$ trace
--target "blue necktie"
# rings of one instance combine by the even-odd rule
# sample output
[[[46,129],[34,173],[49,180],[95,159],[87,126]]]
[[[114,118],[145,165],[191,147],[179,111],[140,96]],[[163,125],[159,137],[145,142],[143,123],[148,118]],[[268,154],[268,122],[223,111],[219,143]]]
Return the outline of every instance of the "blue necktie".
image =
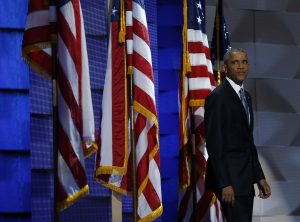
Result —
[[[245,92],[243,88],[241,88],[239,92],[241,101],[242,101],[242,103],[246,112],[248,123],[249,121],[249,107],[246,99]]]

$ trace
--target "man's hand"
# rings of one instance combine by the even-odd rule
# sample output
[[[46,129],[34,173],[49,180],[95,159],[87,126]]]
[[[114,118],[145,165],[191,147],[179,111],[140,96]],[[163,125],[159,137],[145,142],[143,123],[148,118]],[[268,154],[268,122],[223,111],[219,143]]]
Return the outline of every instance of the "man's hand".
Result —
[[[269,185],[266,181],[267,180],[263,179],[259,181],[257,185],[259,190],[259,194],[258,196],[263,199],[267,199],[271,194],[271,189]]]
[[[233,205],[235,200],[235,196],[234,191],[232,186],[229,186],[222,188],[222,201],[227,204],[232,205]]]

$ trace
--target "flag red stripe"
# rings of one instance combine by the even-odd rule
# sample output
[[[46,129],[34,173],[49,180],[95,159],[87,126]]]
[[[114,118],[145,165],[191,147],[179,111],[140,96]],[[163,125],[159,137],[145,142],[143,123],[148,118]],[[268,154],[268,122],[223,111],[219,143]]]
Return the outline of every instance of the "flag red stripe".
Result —
[[[151,64],[143,57],[135,51],[133,51],[133,53],[134,67],[140,71],[146,76],[153,82],[154,82],[153,71]]]
[[[46,10],[50,9],[49,8],[48,4],[49,5],[48,1],[40,0],[31,0],[29,1],[28,10],[28,14],[35,11]]]
[[[193,100],[206,99],[206,98],[211,91],[211,90],[206,89],[203,89],[199,90],[192,90],[189,92],[190,100]]]
[[[77,129],[81,134],[82,132],[82,124],[81,117],[79,111],[79,105],[76,100],[72,91],[71,85],[69,81],[66,77],[66,75],[63,71],[59,62],[58,65],[58,80],[59,88],[66,104],[67,104],[69,109],[71,113],[72,119]]]
[[[143,192],[143,194],[149,205],[152,210],[158,209],[157,208],[161,205],[159,197],[156,192],[156,191],[153,186],[150,180],[148,180],[147,184]]]
[[[154,102],[150,96],[145,92],[137,86],[135,84],[133,88],[134,88],[135,100],[139,102],[142,106],[147,107],[147,111],[148,109],[151,113],[156,114],[156,108]]]
[[[126,37],[128,40],[132,40],[133,38],[133,27],[131,26],[127,26],[126,29]]]
[[[57,182],[57,194],[58,202],[61,202],[65,200],[65,198],[66,200],[68,196],[63,187],[60,181],[59,180],[55,181]]]
[[[206,58],[210,60],[211,59],[210,54],[209,48],[205,47],[202,42],[188,42],[188,49],[189,53],[204,53]]]
[[[85,174],[85,170],[83,166],[81,164],[75,152],[74,153],[74,149],[69,141],[69,137],[65,134],[64,130],[60,124],[59,122],[59,132],[58,136],[59,146],[59,150],[62,156],[69,168],[72,173],[73,177],[76,181],[76,182],[79,187],[79,188],[83,188],[87,183],[87,179]]]
[[[144,42],[148,44],[148,46],[150,46],[150,42],[147,28],[139,21],[137,19],[133,18],[133,33],[138,36],[142,39],[143,39]]]
[[[212,80],[214,78],[212,74],[212,73],[209,72],[207,66],[203,65],[198,65],[200,66],[192,66],[191,69],[192,71],[190,75],[189,73],[189,77],[208,77]]]
[[[51,72],[52,68],[51,56],[43,51],[35,51],[28,54],[29,58],[31,58],[34,62],[38,64],[42,67],[46,69],[50,74]]]
[[[178,221],[183,221],[184,218],[187,211],[189,199],[191,196],[191,186],[189,186],[185,191],[185,193],[179,204],[178,212],[177,217],[178,215]]]
[[[76,26],[76,35],[75,37],[70,29],[69,25],[65,19],[65,18],[61,12],[58,13],[58,18],[60,21],[58,24],[59,30],[59,34],[68,50],[70,55],[71,56],[73,61],[76,61],[76,63],[74,63],[76,67],[77,74],[79,79],[81,71],[81,54],[80,45],[81,47],[80,41],[78,41],[76,40],[78,33],[81,30],[77,30],[77,23]]]
[[[124,166],[125,149],[126,145],[125,142],[127,138],[126,137],[125,132],[127,131],[125,123],[126,108],[126,95],[125,86],[126,82],[125,71],[125,66],[122,64],[125,64],[125,47],[124,43],[122,48],[118,42],[118,30],[119,28],[117,23],[112,23],[111,39],[112,55],[112,89],[112,125],[112,148],[113,166]]]
[[[50,41],[50,33],[51,33],[49,24],[44,26],[41,26],[33,28],[26,30],[23,40],[23,45],[25,46],[34,44],[39,43],[46,43]]]
[[[196,221],[201,221],[203,220],[205,215],[206,215],[208,208],[209,210],[211,200],[213,196],[213,193],[209,192],[205,192],[202,196],[200,200],[199,200],[197,204],[197,208]],[[193,222],[192,219],[191,222]]]
[[[147,177],[149,169],[149,147],[147,147],[146,151],[143,155],[142,157],[137,164],[138,164],[137,167],[138,171],[137,172],[137,185],[139,188],[141,184],[146,177]],[[147,119],[143,115],[139,115],[135,122],[135,128],[136,134],[135,132],[136,143],[137,145],[137,140],[139,139],[140,135],[146,126]],[[138,149],[141,148],[137,146],[136,148]]]

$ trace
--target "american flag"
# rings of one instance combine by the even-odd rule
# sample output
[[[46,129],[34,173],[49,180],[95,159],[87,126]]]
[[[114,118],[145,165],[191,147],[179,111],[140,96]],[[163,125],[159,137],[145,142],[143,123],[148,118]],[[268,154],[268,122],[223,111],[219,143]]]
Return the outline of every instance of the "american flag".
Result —
[[[223,0],[218,0],[217,3],[216,7],[216,11],[214,25],[213,36],[211,44],[211,52],[212,62],[214,70],[215,75],[215,79],[218,80],[218,85],[224,79],[225,75],[221,70],[221,65],[223,62],[223,58],[225,53],[231,48],[230,44],[229,35],[227,28],[223,11]]]
[[[113,1],[111,15],[111,26],[107,68],[104,92],[107,98],[103,99],[102,108],[103,114],[101,128],[101,150],[97,159],[96,177],[106,186],[116,191],[127,194],[131,192],[132,179],[131,156],[129,141],[127,115],[126,93],[127,86],[122,86],[124,83],[125,73],[133,75],[134,111],[134,120],[137,168],[136,168],[138,196],[138,221],[151,221],[162,214],[161,180],[160,173],[160,163],[158,137],[158,120],[156,110],[154,79],[149,37],[144,2],[141,0],[126,0],[124,1]],[[119,110],[123,110],[119,116],[123,119],[124,123],[122,127],[113,129],[117,120],[111,115],[109,120],[105,120],[108,110],[115,113]],[[116,102],[116,95],[113,94],[112,88],[117,86],[112,84],[121,84],[120,88],[124,90],[124,94],[118,96],[125,96],[123,101]],[[124,43],[117,43],[118,40],[122,42],[122,35],[124,35],[124,30],[118,30],[118,26],[122,29],[122,24],[123,2],[125,11],[126,23],[126,38]],[[119,83],[113,81],[113,75],[118,75],[120,79]],[[114,130],[118,130],[118,135],[123,138],[114,138]],[[123,143],[119,146],[114,146],[115,143]],[[126,55],[123,54],[125,47],[126,42]],[[125,160],[125,163],[114,160]],[[118,103],[118,105],[113,106],[111,105]],[[116,32],[120,32],[119,37]],[[125,67],[125,57],[127,62]]]
[[[204,190],[204,180],[207,154],[205,146],[204,135],[204,102],[206,97],[215,87],[215,82],[211,62],[208,42],[205,25],[205,0],[184,0],[184,14],[183,37],[183,63],[180,87],[180,135],[179,168],[179,194],[178,221],[192,221],[193,215],[197,218],[197,221],[204,220],[209,211],[211,202],[213,198],[213,194]],[[193,212],[192,188],[190,180],[191,164],[191,147],[192,143],[191,138],[191,114],[190,107],[193,107],[194,113],[194,118],[196,153],[196,168],[197,212]]]
[[[58,200],[58,210],[63,210],[72,204],[89,191],[85,170],[84,156],[92,153],[97,147],[93,144],[94,138],[94,120],[90,86],[89,70],[84,26],[80,2],[79,0],[62,0],[57,2],[57,21],[58,30],[57,37],[57,59],[58,81],[58,114],[59,118],[58,127],[58,164],[57,168],[58,174],[57,194]],[[23,53],[23,57],[35,71],[49,79],[51,70],[50,25],[49,21],[50,9],[48,1],[30,0],[29,3],[27,21],[22,45]]]

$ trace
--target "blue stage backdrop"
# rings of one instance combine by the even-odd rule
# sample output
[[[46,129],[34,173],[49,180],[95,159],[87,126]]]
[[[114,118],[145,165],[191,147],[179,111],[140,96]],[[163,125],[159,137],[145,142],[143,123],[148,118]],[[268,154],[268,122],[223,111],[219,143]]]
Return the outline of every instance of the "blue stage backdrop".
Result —
[[[0,221],[30,221],[31,205],[31,183],[30,166],[29,109],[29,68],[21,61],[21,43],[25,21],[27,7],[23,0],[8,1],[0,0],[0,9],[0,166],[1,170],[0,175]],[[16,8],[21,11],[16,12]]]
[[[53,221],[53,198],[52,123],[51,84],[31,71],[21,60],[21,43],[26,20],[27,8],[27,1],[22,0],[8,1],[0,0],[0,142],[0,165],[2,169],[0,176],[0,221],[26,221],[47,222]],[[145,0],[150,38],[155,79],[157,107],[159,112],[162,189],[164,212],[156,221],[176,221],[178,175],[177,174],[178,162],[178,102],[177,91],[180,69],[182,9],[181,1],[155,1]],[[106,0],[81,0],[86,30],[91,82],[96,128],[99,129],[100,121],[100,110],[106,65],[108,40],[107,31]],[[111,221],[110,191],[94,181],[93,177],[94,169],[94,157],[86,159],[86,166],[90,189],[90,194],[60,214],[60,221],[84,221],[88,222],[97,221]],[[123,221],[131,221],[131,198],[123,196]]]

